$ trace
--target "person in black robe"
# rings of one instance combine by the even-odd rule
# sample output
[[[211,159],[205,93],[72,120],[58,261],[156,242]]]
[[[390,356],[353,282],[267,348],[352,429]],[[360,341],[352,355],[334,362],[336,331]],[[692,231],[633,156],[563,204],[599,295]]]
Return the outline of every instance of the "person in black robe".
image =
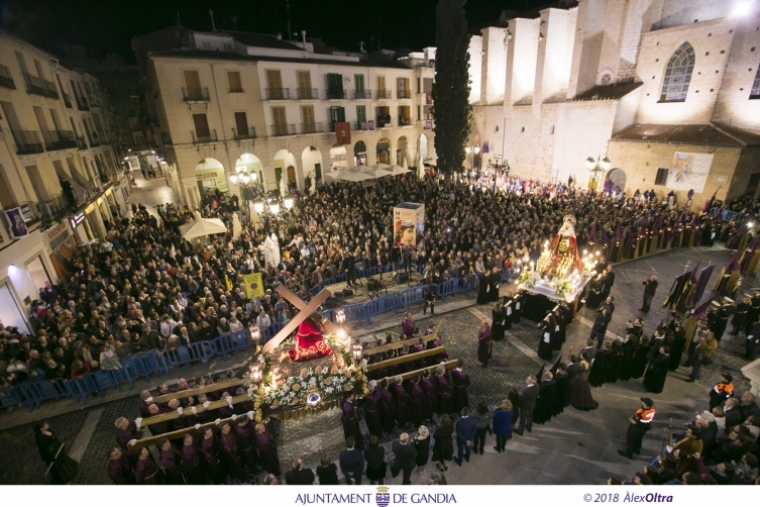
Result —
[[[673,330],[674,337],[670,349],[669,371],[676,371],[679,366],[686,343],[686,334],[684,329],[679,322],[676,321],[674,325],[674,332]]]
[[[513,306],[512,320],[511,323],[514,324],[520,322],[523,308],[522,307],[524,303],[523,298],[521,292],[515,295]]]
[[[499,291],[501,280],[501,276],[498,267],[493,267],[491,272],[488,276],[489,289],[488,290],[488,302],[494,302],[498,301],[499,297]]]
[[[560,350],[566,339],[566,329],[572,318],[569,314],[570,312],[569,308],[564,304],[560,304],[554,309],[554,313],[557,324],[555,328],[556,334],[554,341],[555,350]]]
[[[537,424],[543,424],[549,421],[554,414],[555,404],[555,398],[557,390],[556,383],[551,372],[548,371],[543,373],[542,380],[539,385],[539,392],[533,414],[533,422]]]
[[[605,383],[608,369],[612,358],[612,343],[607,340],[601,350],[597,351],[596,355],[590,370],[588,377],[588,383],[594,387],[600,387]]]
[[[477,304],[481,305],[486,304],[490,302],[489,291],[489,275],[484,276],[479,278],[479,282],[478,295],[476,301]]]
[[[410,398],[403,384],[403,377],[397,376],[394,380],[393,384],[389,386],[388,390],[392,394],[396,408],[396,419],[399,427],[404,428],[408,427],[411,423],[410,414],[411,416],[411,409]]]
[[[565,396],[563,403],[565,408],[571,404],[571,397],[573,389],[574,383],[581,370],[580,361],[580,357],[576,355],[571,355],[569,364],[566,369],[567,376]]]
[[[463,364],[463,360],[459,359],[456,367],[452,369],[450,373],[452,384],[452,402],[454,413],[461,413],[462,408],[467,407],[469,408],[468,388],[470,385],[470,380],[469,376],[462,368]]]
[[[512,324],[514,321],[515,312],[514,308],[515,304],[515,298],[512,292],[508,290],[507,296],[502,299],[502,305],[501,305],[504,310],[504,329],[506,330],[511,329]]]
[[[511,423],[513,428],[515,428],[518,421],[519,421],[521,408],[521,396],[519,391],[513,388],[510,391],[508,395],[508,399],[512,405],[513,408],[512,413],[512,418]]]
[[[51,483],[57,485],[64,485],[69,483],[76,477],[78,469],[78,464],[74,459],[70,458],[63,448],[63,444],[59,441],[56,435],[50,428],[46,421],[41,424],[34,424],[33,429],[36,443],[42,459],[48,468],[51,479]]]
[[[648,362],[647,357],[650,347],[650,339],[646,336],[642,336],[636,349],[632,359],[631,370],[631,377],[629,378],[636,379],[641,378],[644,374]]]
[[[383,427],[382,424],[382,394],[375,380],[371,380],[369,383],[369,393],[365,396],[364,401],[365,417],[368,429],[371,435],[382,436]]]
[[[744,328],[747,318],[748,312],[751,306],[751,297],[744,296],[742,301],[733,310],[733,316],[731,320],[731,324],[732,328],[729,335],[736,336],[740,330]]]
[[[564,362],[560,362],[558,365],[557,371],[554,377],[556,388],[552,413],[553,416],[557,416],[564,411],[565,401],[567,394],[569,377],[566,371],[566,366]]]
[[[621,345],[621,355],[619,359],[617,377],[619,380],[626,381],[630,380],[633,368],[633,359],[639,343],[639,337],[629,333]]]
[[[585,300],[586,305],[590,308],[596,309],[605,298],[601,296],[604,288],[604,278],[602,273],[588,283],[587,290],[587,294]]]
[[[571,405],[578,410],[587,411],[598,408],[598,404],[592,397],[588,380],[588,363],[584,361],[580,361],[580,370],[575,379],[571,395]]]
[[[670,358],[669,353],[669,348],[666,346],[662,346],[657,354],[651,362],[644,378],[644,385],[648,391],[657,394],[662,392],[667,374]]]
[[[611,343],[611,352],[608,360],[608,364],[606,369],[604,383],[615,383],[618,379],[623,356],[622,342],[618,337]]]
[[[554,315],[552,311],[548,311],[546,316],[542,321],[538,323],[538,327],[542,330],[539,341],[537,353],[540,358],[546,361],[551,361],[555,347],[554,347],[557,323]]]
[[[501,301],[498,301],[492,311],[492,322],[491,326],[492,334],[492,340],[498,341],[503,340],[506,326],[506,311]]]

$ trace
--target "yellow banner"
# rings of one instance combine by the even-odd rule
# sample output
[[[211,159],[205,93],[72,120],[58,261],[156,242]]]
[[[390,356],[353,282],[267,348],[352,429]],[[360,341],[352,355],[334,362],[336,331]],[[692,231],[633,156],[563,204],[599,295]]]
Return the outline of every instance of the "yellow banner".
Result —
[[[249,274],[242,276],[245,284],[246,294],[249,297],[263,297],[265,293],[264,289],[262,276],[261,273],[255,273]]]

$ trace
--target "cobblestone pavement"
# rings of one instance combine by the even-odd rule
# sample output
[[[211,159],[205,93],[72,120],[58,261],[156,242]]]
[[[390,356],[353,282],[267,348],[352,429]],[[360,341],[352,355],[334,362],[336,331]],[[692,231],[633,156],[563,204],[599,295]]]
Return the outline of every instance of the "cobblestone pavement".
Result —
[[[629,478],[660,451],[664,426],[672,423],[675,428],[688,421],[691,413],[706,408],[708,391],[723,369],[733,372],[739,393],[749,387],[739,370],[744,363],[740,356],[744,338],[726,336],[722,340],[713,365],[704,367],[701,380],[693,384],[683,382],[690,371],[684,367],[668,376],[663,394],[651,395],[658,410],[654,426],[645,439],[643,453],[637,460],[629,461],[619,457],[615,451],[623,445],[627,418],[638,406],[638,400],[646,392],[639,381],[621,382],[593,389],[592,394],[601,407],[593,412],[582,412],[569,408],[557,418],[509,441],[505,455],[496,454],[492,437],[488,437],[484,456],[475,456],[462,467],[450,463],[446,476],[450,484],[600,484],[609,476]],[[537,372],[543,362],[535,354],[540,334],[534,323],[524,319],[506,332],[505,340],[493,343],[493,356],[487,368],[481,368],[476,357],[476,335],[481,320],[490,317],[491,306],[473,306],[434,316],[414,314],[420,328],[442,321],[440,332],[450,358],[461,358],[471,378],[470,398],[471,406],[484,399],[492,407],[505,398],[510,389],[521,386],[526,376]],[[668,313],[660,308],[674,277],[683,271],[686,261],[716,264],[716,272],[708,287],[708,295],[718,271],[730,258],[731,252],[720,249],[690,249],[651,257],[615,267],[617,278],[612,293],[616,299],[616,309],[608,336],[613,337],[618,327],[639,314],[642,280],[653,273],[659,277],[660,287],[645,325],[645,332],[650,333]],[[70,450],[86,418],[95,410],[102,410],[92,435],[86,443],[76,484],[108,484],[106,451],[114,444],[113,422],[120,414],[134,419],[137,414],[138,398],[136,394],[48,418],[49,422]],[[327,447],[335,461],[341,448],[342,431],[339,421],[339,410],[334,409],[314,417],[278,424],[281,464],[286,471],[292,456],[304,456],[308,466],[316,467],[320,450]],[[0,484],[45,484],[44,469],[36,448],[30,424],[26,423],[0,432]],[[589,334],[593,312],[585,308],[568,328],[566,344],[561,352],[565,358],[571,350],[579,351]],[[400,331],[400,314],[381,320],[370,328],[373,335],[384,336],[387,330]],[[388,461],[392,460],[390,446],[400,429],[383,441]],[[415,473],[411,481],[416,484],[426,482],[426,477]],[[398,484],[402,479],[387,477],[386,484]],[[46,418],[44,406],[34,420]],[[756,282],[745,280],[742,287],[752,287]],[[362,336],[362,327],[351,331],[357,336]],[[427,474],[435,468],[432,463],[427,466]]]

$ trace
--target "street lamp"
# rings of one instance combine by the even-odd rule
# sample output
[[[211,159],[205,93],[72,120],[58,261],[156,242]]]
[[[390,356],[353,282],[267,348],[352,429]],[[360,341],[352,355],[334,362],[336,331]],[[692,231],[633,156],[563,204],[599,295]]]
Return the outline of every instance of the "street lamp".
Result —
[[[602,160],[600,154],[595,161],[591,156],[586,159],[586,165],[588,170],[593,173],[592,178],[589,183],[589,189],[594,190],[598,187],[598,172],[606,172],[611,166],[611,161],[606,157]]]
[[[256,187],[257,175],[255,172],[248,172],[248,168],[244,166],[238,166],[234,169],[236,173],[229,177],[230,181],[235,185],[242,187],[244,189]],[[249,195],[249,192],[241,192],[246,195]],[[244,198],[244,202],[250,200]]]

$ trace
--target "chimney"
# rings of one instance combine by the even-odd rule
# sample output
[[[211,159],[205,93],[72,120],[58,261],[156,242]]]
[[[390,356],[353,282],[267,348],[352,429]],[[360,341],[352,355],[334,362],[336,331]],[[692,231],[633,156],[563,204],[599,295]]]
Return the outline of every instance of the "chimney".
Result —
[[[306,32],[305,30],[301,30],[301,35],[302,41],[305,48],[306,42]]]

